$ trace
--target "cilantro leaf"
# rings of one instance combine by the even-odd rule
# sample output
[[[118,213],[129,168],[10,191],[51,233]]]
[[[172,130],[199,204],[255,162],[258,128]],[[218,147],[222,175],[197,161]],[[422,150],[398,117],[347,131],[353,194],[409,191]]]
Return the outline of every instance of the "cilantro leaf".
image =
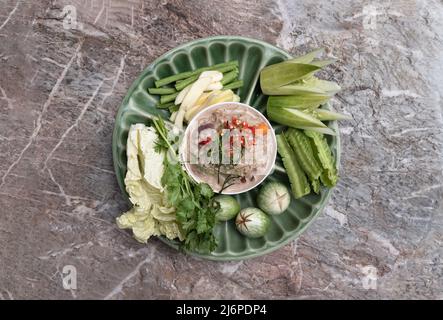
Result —
[[[209,185],[205,183],[202,183],[198,186],[200,186],[200,194],[207,199],[212,198],[214,196],[214,192],[213,191]]]
[[[165,187],[168,204],[176,208],[176,216],[181,228],[185,233],[185,240],[183,244],[186,250],[204,253],[213,251],[218,246],[213,231],[216,221],[215,217],[216,207],[212,201],[214,194],[211,188],[206,183],[197,183],[192,180],[185,171],[179,161],[172,163],[165,156],[163,175],[161,181],[163,186]],[[168,150],[177,161],[179,159],[172,146],[173,142],[168,140],[168,131],[163,120],[159,118],[152,121],[159,136],[159,141],[156,147],[159,150]]]

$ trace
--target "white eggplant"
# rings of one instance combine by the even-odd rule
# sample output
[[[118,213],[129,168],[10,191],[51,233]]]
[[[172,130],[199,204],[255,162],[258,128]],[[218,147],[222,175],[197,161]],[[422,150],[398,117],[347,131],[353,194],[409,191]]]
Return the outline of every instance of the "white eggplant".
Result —
[[[280,182],[273,181],[264,184],[261,188],[258,194],[257,201],[258,207],[265,212],[269,214],[280,214],[284,212],[288,207],[290,203],[290,194],[286,186]]]
[[[235,223],[238,231],[247,237],[254,238],[258,238],[264,236],[268,230],[271,222],[270,218],[261,210],[257,208],[250,207],[248,208],[242,209],[236,218]]]

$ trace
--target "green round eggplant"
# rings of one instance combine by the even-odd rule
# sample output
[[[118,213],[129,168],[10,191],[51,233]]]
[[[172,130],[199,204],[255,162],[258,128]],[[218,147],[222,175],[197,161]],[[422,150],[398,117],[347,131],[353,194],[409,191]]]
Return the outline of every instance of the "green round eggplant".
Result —
[[[216,216],[217,220],[221,221],[225,221],[229,220],[233,218],[237,215],[241,208],[239,203],[238,202],[234,197],[226,195],[219,195],[213,198],[215,202],[218,207],[218,209],[216,212]]]
[[[261,188],[258,195],[257,200],[258,207],[265,212],[272,215],[277,215],[283,213],[290,206],[291,197],[288,189],[283,183],[275,181],[264,183],[264,185]]]

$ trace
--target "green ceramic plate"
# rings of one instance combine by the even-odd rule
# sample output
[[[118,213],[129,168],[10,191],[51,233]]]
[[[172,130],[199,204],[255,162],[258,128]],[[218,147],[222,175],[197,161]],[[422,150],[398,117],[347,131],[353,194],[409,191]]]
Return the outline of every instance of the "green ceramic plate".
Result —
[[[126,171],[126,142],[129,128],[131,124],[145,122],[147,117],[154,112],[158,98],[148,94],[147,89],[154,86],[155,80],[180,72],[192,70],[196,68],[237,59],[239,63],[240,74],[239,78],[244,80],[244,86],[238,90],[237,94],[241,97],[241,102],[248,104],[264,112],[267,98],[261,93],[259,82],[259,73],[264,66],[282,61],[291,56],[287,53],[276,47],[264,42],[248,38],[235,36],[218,36],[193,41],[180,46],[166,53],[151,64],[144,71],[135,81],[130,88],[120,107],[116,118],[113,136],[113,156],[115,171],[119,185],[123,193],[127,197],[124,184],[124,178]],[[210,254],[204,255],[191,252],[188,253],[212,260],[239,260],[259,256],[275,250],[299,236],[322,210],[326,204],[331,193],[331,189],[322,189],[319,195],[311,194],[299,200],[292,199],[289,209],[283,214],[276,216],[271,216],[272,222],[270,229],[266,236],[258,239],[248,239],[237,232],[233,220],[218,224],[214,230],[219,243],[218,248]],[[255,200],[259,188],[236,196],[242,207],[256,206]],[[289,185],[288,179],[282,168],[281,158],[278,158],[273,174],[267,179],[281,181]],[[329,137],[329,143],[337,161],[339,164],[339,137]],[[161,238],[168,245],[178,248],[178,243],[167,239]],[[328,125],[338,132],[336,122]],[[277,132],[281,130],[281,126],[273,124],[274,128]],[[166,116],[168,111],[163,111]]]

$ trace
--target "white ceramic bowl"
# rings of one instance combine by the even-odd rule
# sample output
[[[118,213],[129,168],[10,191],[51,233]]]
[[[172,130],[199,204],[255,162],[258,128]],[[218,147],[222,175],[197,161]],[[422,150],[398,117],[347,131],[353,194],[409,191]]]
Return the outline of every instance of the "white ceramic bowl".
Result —
[[[209,182],[195,175],[190,167],[188,151],[186,152],[190,137],[191,131],[198,127],[198,121],[205,116],[208,115],[215,110],[228,107],[230,108],[234,107],[236,111],[243,109],[250,112],[262,120],[262,122],[266,124],[268,128],[267,132],[268,136],[268,149],[270,144],[271,148],[271,152],[268,152],[268,157],[263,174],[258,175],[256,180],[252,183],[246,184],[244,189],[232,191],[228,188],[221,192],[223,194],[238,194],[246,192],[256,187],[263,182],[272,171],[275,163],[277,152],[277,144],[274,130],[269,122],[263,114],[256,109],[246,104],[235,102],[222,102],[209,107],[199,112],[190,122],[185,130],[180,154],[187,172],[196,182]]]

